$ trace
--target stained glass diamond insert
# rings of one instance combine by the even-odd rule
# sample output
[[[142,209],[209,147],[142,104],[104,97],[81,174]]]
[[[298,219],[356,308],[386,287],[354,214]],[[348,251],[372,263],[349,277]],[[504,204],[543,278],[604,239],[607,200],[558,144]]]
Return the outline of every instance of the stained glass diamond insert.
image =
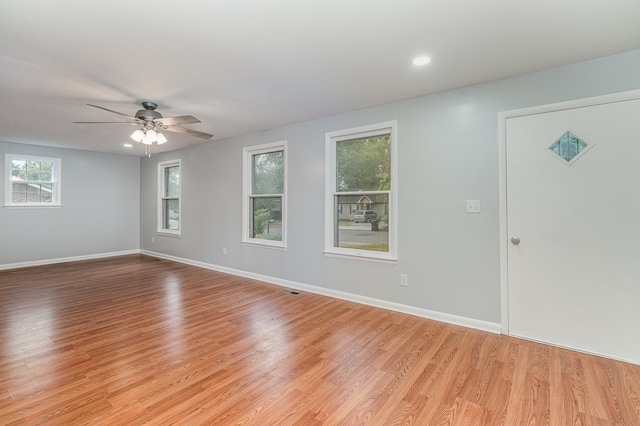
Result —
[[[548,148],[563,160],[570,163],[582,152],[590,145],[583,141],[571,132],[568,131]]]

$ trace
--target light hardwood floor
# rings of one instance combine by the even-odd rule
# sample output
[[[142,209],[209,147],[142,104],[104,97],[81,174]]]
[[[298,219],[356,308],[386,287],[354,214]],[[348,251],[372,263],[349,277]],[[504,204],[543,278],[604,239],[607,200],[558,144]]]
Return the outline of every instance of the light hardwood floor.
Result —
[[[0,271],[0,424],[166,425],[177,424],[208,425],[442,425],[602,425],[613,424],[640,425],[640,367],[500,335],[496,335],[308,293],[286,294],[281,287],[141,255]]]

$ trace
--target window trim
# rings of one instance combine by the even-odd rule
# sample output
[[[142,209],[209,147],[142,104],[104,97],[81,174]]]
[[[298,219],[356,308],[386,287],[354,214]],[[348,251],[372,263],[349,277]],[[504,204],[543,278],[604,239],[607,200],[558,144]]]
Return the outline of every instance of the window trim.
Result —
[[[287,140],[280,141],[243,148],[243,187],[242,216],[242,237],[241,242],[245,244],[255,245],[274,248],[286,249],[287,245],[287,171],[288,167]],[[250,237],[251,202],[252,192],[253,166],[252,159],[254,155],[270,153],[282,151],[284,155],[283,162],[283,175],[282,212],[282,241],[255,238]]]
[[[397,197],[398,193],[397,158],[397,120],[385,122],[325,133],[325,242],[324,255],[332,257],[339,257],[393,263],[397,263],[398,259],[397,229],[398,219]],[[343,141],[371,136],[383,135],[390,134],[391,139],[390,162],[390,177],[391,183],[389,191],[389,252],[383,252],[339,247],[335,247],[335,226],[334,201],[336,195],[345,195],[349,193],[340,193],[336,191],[336,144]],[[362,191],[367,194],[377,191]]]
[[[58,208],[62,206],[61,195],[61,158],[38,156],[5,153],[5,188],[4,207],[12,209],[49,208]],[[11,171],[12,169],[11,164],[13,160],[20,160],[42,162],[48,162],[53,163],[52,178],[51,182],[53,186],[52,199],[51,203],[38,203],[34,202],[16,203],[13,202],[12,176]]]
[[[181,158],[180,159],[165,161],[158,163],[158,181],[157,212],[157,228],[156,232],[159,234],[176,236],[180,237],[182,229],[182,203],[181,190],[183,178],[181,162]],[[167,168],[179,166],[180,178],[178,188],[178,230],[164,229],[163,226],[163,201],[168,197],[164,197],[165,191],[165,175]]]

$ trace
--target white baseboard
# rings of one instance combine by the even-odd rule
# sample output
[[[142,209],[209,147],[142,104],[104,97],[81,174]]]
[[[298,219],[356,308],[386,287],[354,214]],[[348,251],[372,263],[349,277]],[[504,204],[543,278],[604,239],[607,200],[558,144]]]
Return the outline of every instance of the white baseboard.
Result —
[[[140,253],[152,256],[234,275],[257,280],[289,288],[349,301],[408,314],[437,321],[498,334],[502,332],[500,324],[463,317],[439,312],[369,297],[315,286],[230,268],[220,266],[145,250],[141,250]]]
[[[5,264],[0,264],[0,270],[4,270],[28,267],[46,265],[60,263],[95,259],[134,254],[139,254],[140,250],[137,249],[133,250],[121,251],[117,252],[101,253],[90,255],[77,256],[62,258],[46,259],[42,260]]]

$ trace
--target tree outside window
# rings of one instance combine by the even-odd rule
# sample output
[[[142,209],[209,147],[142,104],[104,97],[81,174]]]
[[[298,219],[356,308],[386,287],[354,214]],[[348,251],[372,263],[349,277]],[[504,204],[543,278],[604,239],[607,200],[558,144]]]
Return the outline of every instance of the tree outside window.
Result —
[[[285,179],[286,175],[285,160],[285,141],[277,143],[245,148],[244,152],[245,160],[245,192],[244,199],[245,207],[244,234],[243,241],[248,242],[267,245],[284,246],[286,233],[285,196]]]
[[[179,235],[181,227],[180,216],[181,212],[180,197],[181,188],[180,181],[181,168],[180,165],[180,160],[175,160],[171,161],[158,163],[159,186],[158,191],[160,195],[159,199],[158,216],[158,232],[175,234]]]
[[[5,164],[7,173],[5,188],[5,207],[43,207],[60,205],[60,168],[61,160],[57,158],[36,157],[6,154]]]
[[[330,254],[340,254],[394,260],[396,256],[395,205],[394,190],[396,184],[394,163],[395,159],[395,121],[361,128],[329,133],[326,138],[327,148],[327,197],[326,238],[325,251]]]

